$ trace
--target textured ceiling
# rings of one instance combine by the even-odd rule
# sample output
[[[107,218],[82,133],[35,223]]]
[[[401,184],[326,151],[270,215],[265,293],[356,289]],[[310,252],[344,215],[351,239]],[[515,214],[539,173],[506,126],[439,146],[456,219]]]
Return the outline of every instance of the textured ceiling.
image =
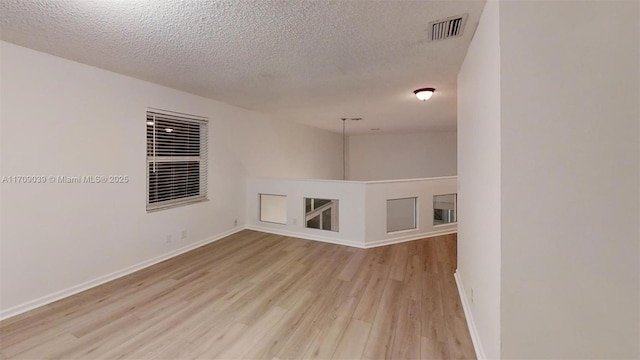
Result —
[[[337,132],[341,131],[341,117],[362,117],[365,121],[349,122],[349,133],[371,133],[370,128],[380,128],[384,132],[441,131],[456,129],[456,79],[485,1],[450,1],[354,0],[350,1],[262,0],[253,1],[173,0],[0,0],[0,37],[6,41],[80,62],[261,112],[277,118],[303,123]],[[436,42],[428,42],[428,22],[468,13],[467,23],[462,37]],[[436,94],[426,103],[418,102],[411,90],[422,87],[436,87]]]

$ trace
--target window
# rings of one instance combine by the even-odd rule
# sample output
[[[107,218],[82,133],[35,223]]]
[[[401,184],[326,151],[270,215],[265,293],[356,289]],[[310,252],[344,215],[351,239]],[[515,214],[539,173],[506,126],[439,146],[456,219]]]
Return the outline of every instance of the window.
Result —
[[[259,194],[260,208],[260,221],[281,224],[287,224],[287,197],[284,195]]]
[[[323,230],[338,231],[338,199],[326,199],[304,198],[305,206],[305,227],[319,229]]]
[[[409,198],[391,199],[387,200],[387,232],[389,233],[399,231],[416,229],[417,225],[417,212],[416,210],[417,198],[413,197]]]
[[[457,222],[456,216],[457,198],[457,194],[446,194],[444,195],[436,195],[433,197],[434,225],[448,224]]]
[[[146,118],[147,154],[147,211],[151,211],[206,200],[207,182],[207,120],[203,118],[192,117],[180,114],[170,114],[154,111],[148,111]]]

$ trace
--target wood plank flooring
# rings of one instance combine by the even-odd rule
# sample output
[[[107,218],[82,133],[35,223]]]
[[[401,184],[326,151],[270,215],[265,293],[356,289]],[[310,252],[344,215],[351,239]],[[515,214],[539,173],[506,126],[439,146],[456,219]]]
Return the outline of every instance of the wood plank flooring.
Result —
[[[450,235],[365,250],[245,230],[211,244],[87,291],[7,320],[0,322],[0,359],[377,359],[471,359],[475,356],[453,276],[456,266],[456,236]]]

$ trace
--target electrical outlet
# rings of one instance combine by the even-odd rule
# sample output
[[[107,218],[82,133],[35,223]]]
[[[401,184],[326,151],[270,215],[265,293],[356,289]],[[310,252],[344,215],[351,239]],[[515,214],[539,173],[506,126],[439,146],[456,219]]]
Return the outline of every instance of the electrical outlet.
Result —
[[[238,225],[238,221],[236,218],[234,221],[234,226],[237,226]]]
[[[475,289],[471,288],[471,302],[474,303],[474,290]]]
[[[172,235],[168,234],[170,235],[166,235],[166,243],[168,244],[172,242]]]
[[[181,239],[184,239],[182,240],[186,239],[188,234],[186,229],[184,230],[182,230],[181,237]]]

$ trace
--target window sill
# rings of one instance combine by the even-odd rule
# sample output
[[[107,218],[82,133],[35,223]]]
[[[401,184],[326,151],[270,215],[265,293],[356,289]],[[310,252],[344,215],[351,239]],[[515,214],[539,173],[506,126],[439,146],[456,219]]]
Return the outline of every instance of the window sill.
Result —
[[[191,205],[204,202],[208,202],[209,201],[208,197],[203,199],[199,199],[189,200],[182,202],[173,203],[164,205],[159,205],[159,206],[146,209],[146,212],[149,213],[156,212],[169,209]]]

